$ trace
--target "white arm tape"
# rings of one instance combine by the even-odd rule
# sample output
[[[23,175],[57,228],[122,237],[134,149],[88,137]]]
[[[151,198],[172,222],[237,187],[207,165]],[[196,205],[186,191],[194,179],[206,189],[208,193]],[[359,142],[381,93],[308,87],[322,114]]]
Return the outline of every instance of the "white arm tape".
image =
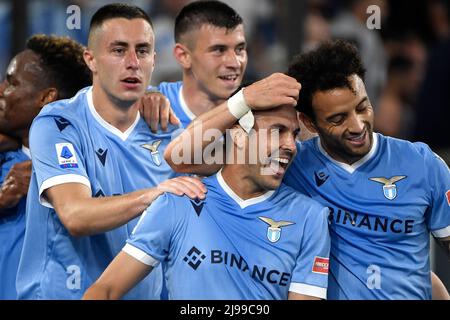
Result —
[[[227,104],[229,110],[232,115],[238,119],[239,119],[249,112],[251,110],[249,106],[246,103],[243,94],[243,89],[239,91],[234,95],[228,99]]]

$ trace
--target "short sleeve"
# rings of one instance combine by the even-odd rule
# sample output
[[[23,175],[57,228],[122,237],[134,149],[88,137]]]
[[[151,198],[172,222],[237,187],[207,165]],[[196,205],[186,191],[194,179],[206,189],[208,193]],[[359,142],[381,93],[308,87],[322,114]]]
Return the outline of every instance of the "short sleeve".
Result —
[[[145,264],[153,267],[157,265],[166,258],[169,252],[171,239],[175,225],[175,221],[176,207],[173,195],[167,194],[163,194],[152,203],[142,215],[126,244],[123,250],[131,256]]]
[[[444,161],[427,147],[428,149],[426,155],[426,167],[429,171],[428,176],[430,187],[431,203],[426,213],[427,226],[436,238],[444,238],[450,236],[450,172],[448,167]]]
[[[306,295],[317,297],[325,299],[327,290],[329,263],[330,239],[328,228],[328,219],[329,209],[316,205],[313,210],[309,212],[305,222],[302,239],[302,243],[300,253],[297,258],[296,264],[293,273],[289,290],[296,293]]]
[[[44,117],[38,117],[33,123],[30,133],[30,149],[32,156],[32,165],[38,182],[39,194],[41,204],[48,207],[52,207],[45,199],[42,195],[45,190],[53,186],[71,182],[83,184],[91,188],[89,180],[86,172],[84,156],[82,152],[81,139],[77,133],[77,131],[69,121],[61,117],[46,116]]]

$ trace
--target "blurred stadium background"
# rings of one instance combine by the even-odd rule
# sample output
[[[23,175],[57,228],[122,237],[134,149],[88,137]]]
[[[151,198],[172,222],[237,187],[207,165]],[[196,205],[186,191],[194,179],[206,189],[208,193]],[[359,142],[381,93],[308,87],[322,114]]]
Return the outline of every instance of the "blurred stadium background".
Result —
[[[385,134],[414,141],[425,141],[450,165],[450,142],[447,126],[450,114],[450,0],[284,0],[222,0],[237,10],[245,20],[249,57],[246,81],[253,81],[276,71],[285,71],[290,60],[296,53],[312,49],[319,41],[332,38],[345,38],[354,42],[359,48],[367,70],[366,85],[373,105],[376,111],[376,130]],[[59,1],[53,0],[0,0],[0,76],[2,80],[8,63],[12,56],[23,49],[27,38],[36,33],[67,35],[86,45],[87,40],[88,24],[93,13],[100,7],[108,3],[126,2],[138,5],[149,13],[155,26],[157,59],[152,84],[162,81],[177,80],[181,78],[178,66],[172,56],[173,38],[173,24],[176,13],[190,0],[138,0],[134,1],[84,0]],[[450,270],[448,258],[434,247],[432,251],[432,267],[450,290]],[[70,8],[74,4],[80,9],[80,27],[73,29],[68,28],[76,21]],[[372,11],[367,11],[370,5],[376,5],[379,10],[379,24],[375,30],[368,27],[377,18]]]

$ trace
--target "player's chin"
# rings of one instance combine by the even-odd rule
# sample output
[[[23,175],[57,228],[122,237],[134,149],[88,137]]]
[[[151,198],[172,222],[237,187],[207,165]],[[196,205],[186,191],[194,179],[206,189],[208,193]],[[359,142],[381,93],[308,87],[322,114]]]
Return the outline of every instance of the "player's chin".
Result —
[[[282,182],[284,175],[269,175],[271,176],[266,176],[266,178],[264,182],[265,189],[269,191],[278,189]]]

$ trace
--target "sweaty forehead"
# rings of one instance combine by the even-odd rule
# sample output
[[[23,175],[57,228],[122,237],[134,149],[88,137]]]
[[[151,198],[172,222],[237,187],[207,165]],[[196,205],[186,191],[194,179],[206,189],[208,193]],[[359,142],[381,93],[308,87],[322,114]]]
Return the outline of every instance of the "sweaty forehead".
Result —
[[[25,50],[14,57],[7,69],[7,74],[12,75],[16,75],[19,73],[33,74],[34,75],[39,74],[43,72],[42,66],[41,65],[39,56],[31,50]]]

